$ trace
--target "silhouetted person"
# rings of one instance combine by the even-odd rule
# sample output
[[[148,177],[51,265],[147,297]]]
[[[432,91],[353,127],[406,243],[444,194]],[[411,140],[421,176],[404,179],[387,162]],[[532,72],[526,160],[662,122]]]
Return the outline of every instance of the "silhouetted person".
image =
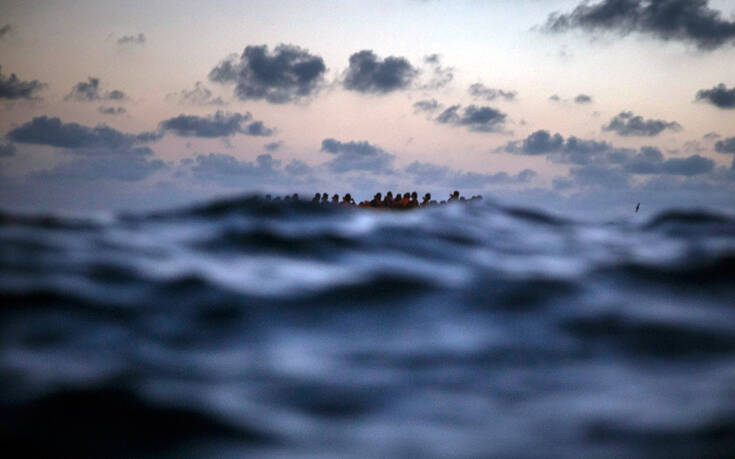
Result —
[[[292,196],[292,200],[294,201],[298,201],[299,200],[299,196],[298,193],[294,193]]]
[[[419,207],[418,195],[419,194],[415,191],[411,193],[410,200],[408,204],[409,209],[410,208],[414,208]]]
[[[270,194],[266,194],[265,197],[265,199],[270,201],[272,198]]]
[[[323,193],[321,199],[321,203],[324,204],[328,203],[329,202],[329,198],[327,193]]]
[[[313,199],[312,198],[312,203],[319,203],[320,201],[320,197],[321,197],[320,193],[316,193]]]
[[[378,208],[383,206],[382,199],[382,194],[379,192],[374,195],[374,198],[370,201],[370,205],[371,207]]]
[[[384,199],[383,204],[384,207],[388,208],[392,207],[393,203],[393,196],[392,191],[388,191]]]
[[[458,201],[460,197],[460,194],[458,190],[455,190],[450,196],[448,201]]]
[[[341,205],[346,206],[351,206],[353,205],[352,198],[350,193],[348,193],[344,195]]]
[[[429,206],[431,198],[431,194],[430,193],[426,193],[424,197],[422,199],[421,207]]]
[[[332,203],[337,204],[339,203],[339,196],[338,194],[334,194],[331,201]]]
[[[636,205],[635,212],[637,213],[639,210],[640,206],[640,202]]]

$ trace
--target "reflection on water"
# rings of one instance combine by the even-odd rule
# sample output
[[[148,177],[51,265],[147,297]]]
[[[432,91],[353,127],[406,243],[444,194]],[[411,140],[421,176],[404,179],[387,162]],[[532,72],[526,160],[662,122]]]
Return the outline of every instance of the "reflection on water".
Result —
[[[582,224],[523,209],[475,203],[401,213],[354,210],[242,199],[153,215],[130,215],[104,221],[0,214],[0,446],[21,449],[30,455],[124,457],[172,456],[345,457],[677,457],[732,456],[735,447],[735,221],[726,216],[700,213],[665,213],[645,222]]]

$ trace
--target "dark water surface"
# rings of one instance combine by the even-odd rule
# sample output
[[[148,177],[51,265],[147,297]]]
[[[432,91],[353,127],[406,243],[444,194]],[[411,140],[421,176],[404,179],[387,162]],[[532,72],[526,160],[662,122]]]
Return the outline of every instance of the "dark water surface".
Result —
[[[59,457],[429,457],[611,457],[735,457],[735,220],[722,214],[669,212],[646,220],[599,224],[569,221],[523,209],[484,205],[453,206],[402,213],[363,211],[261,202],[245,199],[152,215],[122,216],[106,220],[0,215],[0,448]]]

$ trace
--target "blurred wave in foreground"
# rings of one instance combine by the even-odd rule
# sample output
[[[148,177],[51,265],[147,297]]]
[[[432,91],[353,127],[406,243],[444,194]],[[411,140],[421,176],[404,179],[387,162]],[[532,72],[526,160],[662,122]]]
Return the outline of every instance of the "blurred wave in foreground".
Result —
[[[489,204],[455,205],[402,213],[320,207],[305,203],[275,203],[246,198],[157,214],[124,215],[104,220],[0,214],[0,448],[61,457],[241,457],[516,457],[734,457],[735,442],[735,219],[710,213],[669,212],[646,221],[597,224],[574,222],[530,210]]]

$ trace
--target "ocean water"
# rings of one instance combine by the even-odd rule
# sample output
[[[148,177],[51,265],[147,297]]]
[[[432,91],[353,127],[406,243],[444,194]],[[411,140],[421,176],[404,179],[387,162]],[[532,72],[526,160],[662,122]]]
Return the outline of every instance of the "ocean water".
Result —
[[[193,457],[362,458],[735,457],[735,220],[730,216],[701,212],[667,212],[648,218],[632,215],[629,221],[590,223],[484,202],[404,212],[380,212],[241,198],[167,212],[84,219],[0,213],[0,449],[56,457]]]

